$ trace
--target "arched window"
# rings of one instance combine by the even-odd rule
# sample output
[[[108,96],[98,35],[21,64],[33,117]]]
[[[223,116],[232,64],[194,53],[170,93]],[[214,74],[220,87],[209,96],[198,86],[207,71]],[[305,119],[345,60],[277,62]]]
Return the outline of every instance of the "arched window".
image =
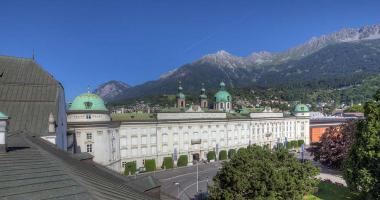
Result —
[[[223,103],[220,103],[220,109],[223,109],[224,107]]]
[[[230,103],[227,103],[226,108],[229,109],[230,109]]]
[[[206,107],[206,103],[205,101],[203,107]]]
[[[184,107],[184,103],[185,102],[181,101],[181,107]]]

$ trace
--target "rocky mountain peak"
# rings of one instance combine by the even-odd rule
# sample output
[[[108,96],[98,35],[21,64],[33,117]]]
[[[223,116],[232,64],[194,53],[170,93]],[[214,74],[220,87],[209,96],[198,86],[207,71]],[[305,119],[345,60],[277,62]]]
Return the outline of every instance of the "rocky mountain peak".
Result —
[[[118,95],[123,93],[126,89],[130,88],[131,87],[127,84],[121,81],[112,80],[102,84],[96,89],[93,92],[101,97],[106,101],[107,101]]]

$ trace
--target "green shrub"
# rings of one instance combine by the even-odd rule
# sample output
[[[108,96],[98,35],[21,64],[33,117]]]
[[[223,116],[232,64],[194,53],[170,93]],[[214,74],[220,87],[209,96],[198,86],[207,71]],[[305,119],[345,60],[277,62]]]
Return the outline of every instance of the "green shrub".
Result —
[[[180,155],[179,160],[178,158],[177,165],[178,167],[187,166],[188,162],[188,156],[186,155]]]
[[[163,169],[169,169],[173,168],[174,164],[172,157],[164,157],[164,158],[162,166]]]
[[[232,157],[236,154],[236,150],[234,149],[230,149],[228,152],[228,158],[231,159],[232,159]]]
[[[238,153],[247,149],[243,147],[241,148],[239,148],[237,152]]]
[[[296,141],[291,141],[292,145],[293,148],[297,148],[298,146],[298,141],[294,140]]]
[[[149,159],[145,160],[145,165],[144,163],[145,169],[147,172],[154,171],[156,170],[156,166],[155,159]]]
[[[211,160],[215,160],[216,159],[216,155],[214,151],[211,151],[207,153],[207,160],[210,161]]]
[[[125,166],[124,175],[131,175],[135,174],[136,170],[136,161],[131,161],[133,162],[127,162]]]
[[[277,143],[276,149],[279,150],[284,149],[285,148],[283,143]]]
[[[227,158],[227,151],[225,150],[221,150],[219,153],[219,160],[226,160]]]
[[[298,143],[298,147],[299,147],[303,146],[301,145],[304,144],[304,140],[298,140],[297,143]]]
[[[288,141],[287,144],[287,149],[297,148],[298,146],[298,141]]]

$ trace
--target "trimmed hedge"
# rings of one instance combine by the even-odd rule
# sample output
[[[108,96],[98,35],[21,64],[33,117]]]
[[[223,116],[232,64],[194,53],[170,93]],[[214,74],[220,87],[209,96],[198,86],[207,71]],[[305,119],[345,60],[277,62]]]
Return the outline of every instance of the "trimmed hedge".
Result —
[[[210,161],[211,160],[215,160],[216,159],[216,155],[214,151],[211,151],[207,153],[207,160]]]
[[[285,148],[290,149],[300,147],[298,145],[298,141],[290,141],[287,143],[287,147]]]
[[[221,150],[219,153],[219,160],[226,160],[227,158],[227,151],[225,150]]]
[[[180,155],[179,160],[178,158],[177,165],[178,167],[187,166],[188,162],[188,156],[186,155]]]
[[[304,144],[304,140],[298,140],[297,143],[298,143],[298,147],[299,147],[303,146],[301,145]]]
[[[124,175],[126,175],[126,176],[135,174],[136,170],[136,161],[131,161],[133,162],[127,162],[125,166]]]
[[[145,165],[144,163],[145,169],[147,172],[154,171],[156,170],[156,164],[155,159],[149,159],[145,160]]]
[[[162,169],[170,169],[174,167],[174,163],[172,157],[164,157],[163,163],[162,165]]]
[[[234,149],[230,149],[228,152],[228,158],[231,159],[232,159],[232,157],[236,154],[236,150]]]

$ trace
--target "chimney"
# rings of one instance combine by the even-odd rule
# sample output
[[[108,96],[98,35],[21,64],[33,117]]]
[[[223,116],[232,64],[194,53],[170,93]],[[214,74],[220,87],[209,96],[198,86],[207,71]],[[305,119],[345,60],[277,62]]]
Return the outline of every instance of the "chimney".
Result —
[[[8,121],[9,117],[4,114],[0,112],[0,153],[8,152],[7,151],[7,131]]]
[[[49,134],[54,135],[55,135],[56,129],[56,125],[55,120],[52,112],[51,114],[50,112],[49,117],[49,130],[48,128]]]

